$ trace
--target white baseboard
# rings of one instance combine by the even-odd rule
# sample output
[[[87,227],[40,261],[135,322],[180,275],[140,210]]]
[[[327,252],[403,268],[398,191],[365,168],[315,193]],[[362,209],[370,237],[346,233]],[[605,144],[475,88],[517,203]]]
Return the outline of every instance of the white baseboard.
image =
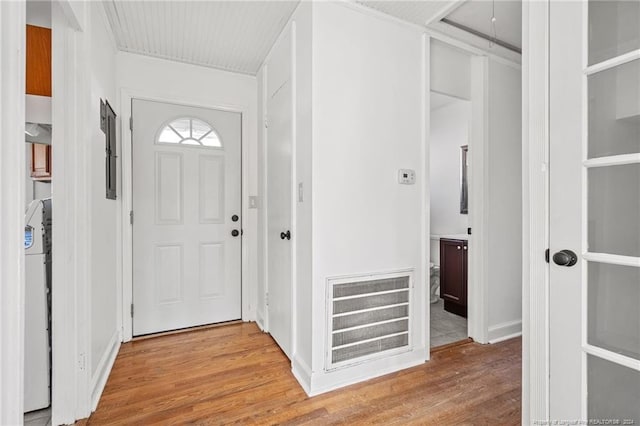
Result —
[[[103,354],[97,367],[96,372],[91,381],[91,388],[92,392],[91,397],[91,412],[95,411],[111,371],[120,348],[122,338],[121,337],[120,331],[116,331],[110,340],[107,348]]]
[[[292,372],[294,376],[301,386],[307,395],[310,395],[312,370],[304,361],[294,354],[292,364]]]
[[[260,329],[261,331],[266,332],[264,317],[264,313],[259,310],[257,310],[256,315],[256,323]]]
[[[328,372],[324,370],[311,375],[311,385],[309,391],[305,390],[309,396],[314,396],[347,386],[412,367],[425,363],[426,351],[423,347],[412,351],[389,357],[370,361],[355,366],[332,371]]]
[[[498,324],[494,326],[489,327],[488,334],[488,342],[491,344],[496,343],[513,338],[517,337],[522,335],[522,320],[517,320],[515,321],[507,322]]]

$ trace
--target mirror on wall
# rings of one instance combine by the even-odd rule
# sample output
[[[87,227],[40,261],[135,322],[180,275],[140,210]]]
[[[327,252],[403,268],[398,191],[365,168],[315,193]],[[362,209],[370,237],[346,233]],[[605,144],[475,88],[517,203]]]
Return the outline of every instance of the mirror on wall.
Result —
[[[460,201],[460,214],[468,214],[468,149],[468,145],[463,145],[465,146],[461,146],[461,178]]]

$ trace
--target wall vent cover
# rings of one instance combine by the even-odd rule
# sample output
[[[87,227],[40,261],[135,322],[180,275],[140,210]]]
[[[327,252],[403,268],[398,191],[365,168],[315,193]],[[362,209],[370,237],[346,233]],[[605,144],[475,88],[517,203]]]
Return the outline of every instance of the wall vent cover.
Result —
[[[393,355],[411,350],[411,328],[410,311],[412,287],[412,270],[392,273],[329,279],[327,288],[328,338],[326,369],[331,370],[360,363],[372,359]]]

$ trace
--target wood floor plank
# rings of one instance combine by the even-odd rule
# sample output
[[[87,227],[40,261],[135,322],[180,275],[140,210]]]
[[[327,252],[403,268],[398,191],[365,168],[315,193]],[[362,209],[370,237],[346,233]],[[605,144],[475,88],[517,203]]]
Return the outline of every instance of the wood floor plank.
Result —
[[[261,332],[253,322],[170,335],[123,344],[97,409],[85,423],[89,425],[153,424],[238,425],[320,425],[389,424],[445,425],[474,424],[508,425],[520,423],[521,387],[521,340],[515,339],[493,345],[482,345],[472,342],[443,348],[433,353],[431,362],[311,398],[307,397],[291,373],[290,362],[268,335]]]

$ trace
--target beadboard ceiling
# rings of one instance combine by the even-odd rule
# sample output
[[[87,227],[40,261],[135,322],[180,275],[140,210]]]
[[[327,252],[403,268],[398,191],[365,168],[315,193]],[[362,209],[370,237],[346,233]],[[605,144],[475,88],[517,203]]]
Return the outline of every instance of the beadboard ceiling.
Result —
[[[187,0],[159,1],[104,0],[103,4],[119,50],[253,75],[254,76],[300,0],[270,0],[245,1],[231,0],[191,1]],[[356,0],[359,4],[408,22],[423,26],[443,18],[488,36],[492,36],[491,20],[493,3],[487,0],[409,1],[381,0],[376,1]],[[496,35],[499,40],[520,48],[521,1],[517,0],[496,0]]]
[[[299,1],[148,1],[108,0],[104,2],[105,10],[119,50],[184,62],[247,74],[256,74],[261,64]]]

